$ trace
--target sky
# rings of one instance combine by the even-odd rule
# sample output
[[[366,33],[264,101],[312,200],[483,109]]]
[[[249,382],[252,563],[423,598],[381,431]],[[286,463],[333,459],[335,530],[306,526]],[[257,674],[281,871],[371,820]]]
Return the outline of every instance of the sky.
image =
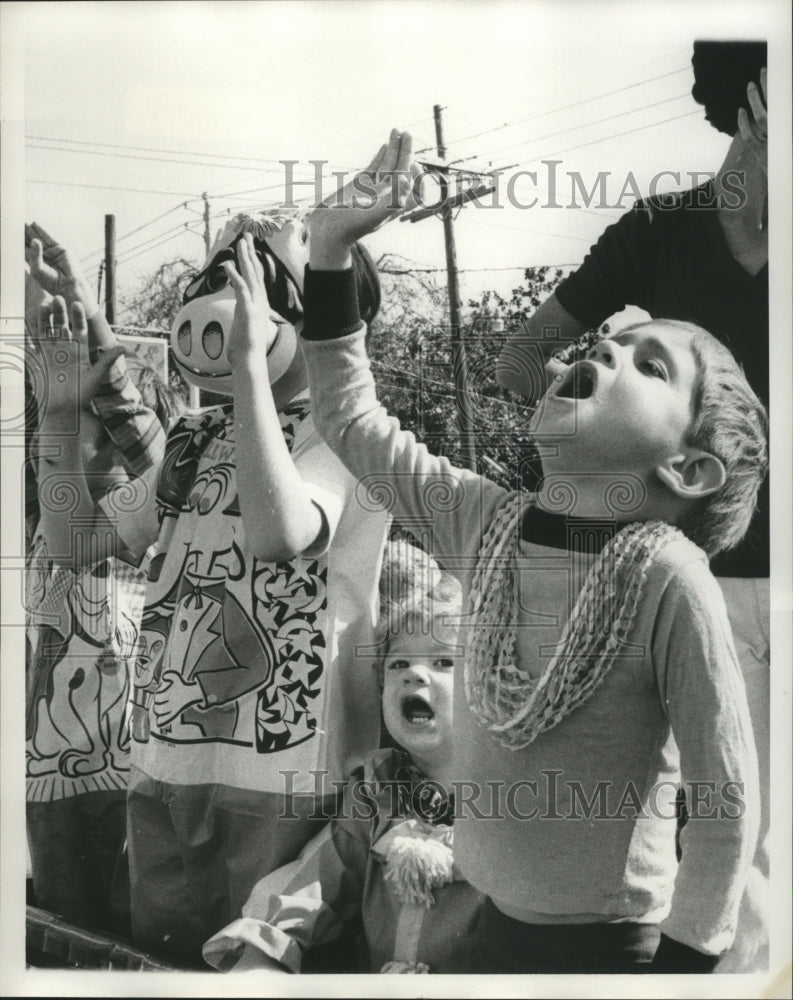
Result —
[[[533,208],[469,206],[456,217],[455,230],[463,300],[487,287],[506,291],[521,279],[521,268],[535,264],[577,265],[604,227],[617,218],[660,170],[680,173],[660,180],[659,191],[690,186],[688,171],[716,170],[729,141],[710,127],[691,96],[691,47],[695,37],[713,37],[713,12],[718,11],[719,37],[760,37],[784,19],[784,4],[682,3],[607,3],[574,0],[514,2],[359,2],[3,4],[4,31],[21,40],[24,53],[24,211],[77,253],[94,285],[103,251],[105,213],[116,216],[119,297],[129,294],[163,261],[177,256],[203,262],[203,192],[209,196],[212,234],[233,213],[277,204],[285,198],[285,160],[295,160],[294,178],[314,178],[310,160],[327,160],[329,170],[352,170],[367,163],[392,126],[412,131],[417,149],[436,155],[432,106],[441,104],[448,158],[478,171],[519,164],[499,178],[500,201],[506,202],[508,179],[520,169],[538,173],[515,181],[514,197]],[[375,257],[392,252],[445,275],[443,228],[437,216],[417,224],[393,224],[368,240]],[[600,171],[609,171],[605,205],[569,208],[574,171],[590,190]],[[548,207],[546,159],[557,159],[558,207]],[[617,205],[629,172],[637,179]],[[294,197],[310,197],[315,187],[303,186]]]

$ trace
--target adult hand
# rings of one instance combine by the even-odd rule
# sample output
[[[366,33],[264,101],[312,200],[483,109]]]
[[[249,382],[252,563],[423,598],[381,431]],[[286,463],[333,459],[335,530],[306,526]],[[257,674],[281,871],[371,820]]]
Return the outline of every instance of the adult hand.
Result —
[[[767,175],[767,141],[768,133],[767,110],[767,69],[763,68],[760,75],[760,88],[753,82],[748,83],[747,92],[751,113],[741,106],[738,111],[738,126],[740,134],[747,147],[754,155],[758,164]]]
[[[255,357],[257,362],[267,372],[267,352],[275,337],[276,329],[265,287],[263,266],[255,251],[253,235],[248,231],[236,247],[239,271],[231,261],[224,261],[223,266],[236,296],[236,304],[228,351],[232,369],[240,363]]]
[[[69,250],[61,245],[36,222],[25,225],[26,260],[32,277],[45,291],[54,296],[59,295],[64,297],[68,303],[79,302],[84,308],[87,318],[91,319],[99,310],[99,305],[78,263]]]
[[[37,337],[32,343],[33,355],[30,361],[31,380],[39,408],[41,421],[51,423],[63,420],[66,414],[73,414],[87,408],[106,378],[110,367],[123,351],[120,346],[101,353],[96,363],[92,365],[88,359],[87,324],[84,307],[78,301],[72,304],[70,325],[64,298],[57,295],[50,301],[44,302],[40,307]]]
[[[351,183],[316,207],[309,216],[308,225],[310,236],[311,266],[315,269],[337,269],[348,266],[349,248],[360,239],[378,230],[389,221],[408,209],[408,200],[418,168],[412,164],[412,138],[407,132],[401,133],[395,129],[390,134],[388,143],[383,145],[367,168],[355,175]]]

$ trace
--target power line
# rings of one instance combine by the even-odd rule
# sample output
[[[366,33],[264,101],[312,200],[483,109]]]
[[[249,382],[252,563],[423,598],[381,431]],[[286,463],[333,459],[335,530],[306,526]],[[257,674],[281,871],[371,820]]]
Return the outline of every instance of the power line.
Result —
[[[36,184],[51,185],[73,187],[97,190],[104,190],[121,191],[125,192],[183,197],[185,196],[194,200],[199,200],[200,196],[195,196],[193,192],[173,191],[167,191],[152,189],[131,188],[107,185],[96,185],[73,182],[68,182],[36,179],[32,178],[28,178],[25,183]]]
[[[456,145],[469,140],[493,133],[505,128],[511,127],[574,108],[619,93],[687,71],[691,69],[690,64],[678,69],[633,83],[556,108],[540,112],[475,133],[455,139],[449,145]],[[419,150],[417,154],[429,150],[435,148],[428,146],[426,150]]]
[[[128,250],[118,258],[118,263],[125,263],[144,253],[151,251],[177,238],[182,232],[187,231],[197,234],[194,227],[200,223],[186,223],[158,235]],[[101,264],[88,269],[86,277],[90,278],[94,276]],[[165,237],[150,245],[153,241],[159,237]]]
[[[514,231],[527,233],[554,238],[561,238],[589,243],[591,242],[589,238],[540,230],[519,226],[513,226],[501,223],[489,223],[483,220],[469,219],[470,222],[475,225],[480,225],[486,228],[497,228]]]
[[[542,264],[526,264],[492,267],[479,267],[459,268],[460,273],[499,272],[532,269],[544,267],[551,268],[577,267],[580,262],[573,262]],[[415,273],[428,273],[445,272],[445,267],[420,267],[400,269],[393,269],[385,267],[378,267],[379,274],[404,275]]]
[[[135,253],[130,254],[120,259],[120,263],[126,263],[138,256],[151,250],[153,250],[166,243],[170,242],[177,237],[180,233],[174,233],[167,237],[159,243],[157,243],[152,246],[144,248]],[[185,224],[188,229],[189,229],[190,224]],[[194,232],[196,230],[190,229],[189,231]]]
[[[43,142],[53,142],[67,144],[92,146],[97,148],[105,148],[120,149],[188,156],[208,157],[266,163],[278,164],[282,162],[273,158],[254,157],[231,154],[219,154],[193,151],[189,151],[122,144],[107,143],[42,136],[25,136],[25,140],[33,140]]]
[[[127,259],[127,255],[153,242],[162,237],[170,234],[184,231],[185,229],[192,231],[191,226],[197,224],[197,222],[183,222],[167,230],[153,236],[143,242],[138,244],[123,251],[119,258],[121,260]]]
[[[483,154],[474,154],[454,160],[453,163],[459,163],[474,159],[485,159],[491,156],[538,141],[546,139],[599,124],[642,111],[646,110],[681,99],[690,97],[690,92],[686,92],[660,101],[615,113],[593,121],[589,121],[543,135],[534,137],[489,151]]]
[[[116,244],[139,232],[170,214],[178,209],[187,207],[187,202],[182,202],[157,216],[145,223],[119,237],[116,240]],[[104,247],[103,247],[80,258],[80,262],[85,262],[92,256],[98,253],[104,253]]]
[[[70,149],[52,145],[44,145],[40,143],[31,143],[27,142],[26,147],[66,153],[85,155],[92,155],[139,160],[150,162],[167,163],[205,168],[209,167],[230,170],[238,170],[251,171],[259,173],[277,172],[277,167],[252,166],[205,162],[199,163],[194,163],[189,159],[177,159],[154,156],[145,156],[133,153],[107,152],[102,150],[82,149]]]
[[[654,122],[615,134],[603,137],[560,150],[515,163],[499,168],[504,171],[546,159],[547,158],[583,148],[652,128],[686,118],[700,113],[700,108],[695,110],[660,121]]]

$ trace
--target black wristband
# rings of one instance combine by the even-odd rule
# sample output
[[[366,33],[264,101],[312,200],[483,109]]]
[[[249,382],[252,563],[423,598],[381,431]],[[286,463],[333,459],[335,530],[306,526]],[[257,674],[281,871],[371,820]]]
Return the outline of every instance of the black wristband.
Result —
[[[301,336],[308,340],[332,340],[354,333],[361,328],[356,274],[353,269],[337,271],[314,271],[307,265],[305,269],[304,294],[304,324]]]
[[[654,973],[679,974],[705,974],[712,973],[720,957],[706,954],[666,936],[662,932],[659,945],[649,971]]]

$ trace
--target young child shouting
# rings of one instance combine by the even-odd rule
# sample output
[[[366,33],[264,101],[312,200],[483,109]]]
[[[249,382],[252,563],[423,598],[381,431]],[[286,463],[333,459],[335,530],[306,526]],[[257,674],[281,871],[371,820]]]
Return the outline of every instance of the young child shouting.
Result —
[[[440,572],[429,555],[401,541],[387,545],[381,581],[382,706],[385,725],[396,747],[372,751],[350,777],[340,813],[305,847],[298,860],[258,882],[243,909],[243,915],[204,944],[204,960],[224,972],[263,969],[300,972],[307,950],[339,938],[345,924],[360,916],[362,928],[356,951],[356,968],[358,972],[431,973],[456,972],[453,953],[472,928],[483,897],[462,879],[452,860],[454,799],[450,781],[452,758],[452,677],[459,665],[457,639],[461,587],[452,575]]]
[[[365,200],[349,190],[341,207],[315,209],[311,217],[311,256],[306,278],[304,344],[318,429],[353,473],[386,483],[396,519],[429,535],[434,556],[462,582],[464,670],[455,673],[455,781],[460,783],[454,853],[464,878],[488,896],[469,948],[471,969],[500,972],[621,972],[645,970],[709,971],[730,943],[758,827],[757,763],[747,705],[721,593],[708,568],[708,556],[739,541],[749,523],[766,464],[765,413],[729,352],[698,326],[660,320],[633,327],[599,343],[548,390],[533,418],[533,430],[542,446],[544,479],[538,495],[511,494],[482,477],[432,455],[379,406],[367,361],[348,246],[401,212],[410,182],[411,138],[395,131],[367,170]],[[685,782],[693,810],[682,836],[682,862],[675,859],[675,792]]]

